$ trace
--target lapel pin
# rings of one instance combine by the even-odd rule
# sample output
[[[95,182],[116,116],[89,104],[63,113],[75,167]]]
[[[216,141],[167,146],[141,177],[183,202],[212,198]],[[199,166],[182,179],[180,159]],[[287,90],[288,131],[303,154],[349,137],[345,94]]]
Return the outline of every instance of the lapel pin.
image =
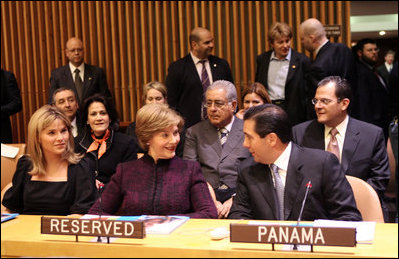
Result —
[[[215,64],[212,66],[216,67],[218,65]]]
[[[88,80],[92,80],[91,76],[90,78],[89,76]]]
[[[292,65],[292,68],[295,69],[297,67],[294,65]]]

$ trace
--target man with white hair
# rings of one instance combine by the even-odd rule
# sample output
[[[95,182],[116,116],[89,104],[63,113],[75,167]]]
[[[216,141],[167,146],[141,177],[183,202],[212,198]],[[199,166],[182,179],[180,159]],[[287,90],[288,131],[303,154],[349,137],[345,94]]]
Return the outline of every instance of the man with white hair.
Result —
[[[301,41],[305,49],[316,55],[314,60],[306,77],[308,89],[307,90],[307,100],[308,116],[310,120],[316,117],[311,101],[315,94],[318,83],[324,78],[330,76],[339,76],[346,79],[349,83],[354,94],[356,94],[356,64],[351,50],[345,45],[341,43],[332,43],[327,39],[325,30],[323,24],[318,20],[314,18],[310,18],[301,23],[299,30]]]
[[[243,127],[243,121],[233,115],[237,106],[237,93],[234,84],[225,80],[217,80],[207,88],[205,105],[207,109],[207,115],[208,119],[202,121],[187,129],[184,146],[183,159],[198,161],[200,164],[206,180],[212,187],[215,193],[216,199],[216,204],[219,218],[227,218],[235,191],[238,165],[240,161],[251,156],[249,151],[242,146],[244,140]]]

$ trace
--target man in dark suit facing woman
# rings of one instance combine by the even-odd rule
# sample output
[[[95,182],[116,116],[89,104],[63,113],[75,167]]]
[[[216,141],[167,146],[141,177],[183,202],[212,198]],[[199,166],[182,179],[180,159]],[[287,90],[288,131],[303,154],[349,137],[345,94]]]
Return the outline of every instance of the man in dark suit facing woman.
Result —
[[[314,60],[306,77],[307,81],[307,98],[308,118],[312,119],[316,117],[311,100],[314,96],[319,81],[328,76],[339,76],[348,80],[354,94],[356,93],[357,79],[355,59],[354,58],[351,50],[345,45],[341,43],[332,43],[327,39],[325,30],[323,24],[318,20],[314,18],[310,18],[301,23],[299,31],[301,42],[305,49],[316,54],[315,60]]]
[[[284,110],[278,106],[270,104],[251,107],[244,115],[244,124],[243,129],[245,136],[243,147],[248,148],[253,157],[242,162],[238,173],[236,192],[228,218],[237,219],[282,220],[298,220],[307,188],[310,188],[303,210],[302,219],[310,221],[317,219],[349,220],[358,221],[363,219],[356,207],[352,190],[340,166],[338,159],[331,153],[315,149],[304,148],[292,143],[292,133],[288,117]]]
[[[294,142],[301,146],[325,150],[335,153],[333,145],[337,146],[336,153],[345,174],[357,177],[369,183],[375,190],[380,198],[383,209],[386,212],[383,200],[385,191],[389,181],[390,174],[387,154],[383,131],[381,128],[369,123],[357,120],[349,116],[347,111],[351,98],[351,90],[346,80],[336,76],[332,76],[324,79],[320,82],[313,101],[317,119],[302,123],[293,127],[293,136]]]
[[[107,97],[111,97],[111,94],[109,90],[104,71],[101,68],[84,63],[84,50],[83,43],[79,38],[73,37],[66,42],[65,54],[70,62],[66,65],[51,71],[49,98],[49,103],[51,104],[53,93],[57,88],[64,87],[72,89],[77,97],[80,107],[83,107],[83,102],[86,98],[98,93],[105,95]]]
[[[288,114],[290,120],[293,125],[297,124],[306,120],[306,90],[305,73],[310,65],[310,60],[306,55],[297,52],[291,48],[291,44],[293,35],[291,27],[284,23],[277,22],[273,24],[269,32],[268,39],[273,50],[263,53],[257,57],[257,67],[255,81],[263,84],[266,88],[273,103],[283,108]]]
[[[214,38],[210,31],[204,28],[198,27],[191,31],[189,38],[191,50],[188,55],[170,64],[165,84],[168,90],[168,102],[169,106],[179,112],[184,118],[186,122],[185,127],[188,128],[206,117],[204,105],[205,98],[204,97],[207,87],[217,80],[227,80],[233,83],[233,76],[229,65],[227,61],[218,57],[211,55],[214,47]]]

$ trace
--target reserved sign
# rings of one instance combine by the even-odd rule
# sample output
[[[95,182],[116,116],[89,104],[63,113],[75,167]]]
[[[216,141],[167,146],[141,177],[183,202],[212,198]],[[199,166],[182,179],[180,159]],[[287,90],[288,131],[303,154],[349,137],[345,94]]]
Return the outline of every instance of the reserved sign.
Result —
[[[331,246],[347,246],[351,247],[356,246],[356,228],[340,228],[318,227],[285,226],[277,225],[257,225],[235,224],[230,224],[230,242],[237,242],[260,243],[283,244],[299,244],[308,245]]]
[[[41,233],[44,234],[72,235],[81,236],[96,236],[109,237],[132,238],[144,238],[145,236],[144,225],[142,221],[125,221],[111,220],[89,219],[66,218],[54,217],[41,217]]]

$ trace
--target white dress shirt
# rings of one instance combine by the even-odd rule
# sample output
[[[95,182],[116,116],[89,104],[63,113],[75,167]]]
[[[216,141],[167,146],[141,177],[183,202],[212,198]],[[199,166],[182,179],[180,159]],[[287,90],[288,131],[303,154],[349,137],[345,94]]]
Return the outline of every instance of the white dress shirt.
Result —
[[[84,62],[82,62],[82,63],[79,67],[75,67],[70,61],[69,65],[72,75],[73,80],[75,81],[75,72],[76,68],[78,68],[80,72],[79,73],[79,74],[81,78],[82,82],[84,82]]]
[[[287,146],[286,148],[280,155],[273,164],[275,164],[278,168],[278,172],[285,188],[285,186],[287,173],[289,161],[290,156],[292,148],[292,142],[290,141]],[[273,170],[270,167],[271,176],[272,174],[273,183],[275,182]]]
[[[190,54],[193,60],[195,65],[200,79],[201,79],[202,75],[202,71],[203,65],[204,64],[200,63],[201,60],[195,56],[191,51]],[[208,59],[206,59],[205,66],[205,67],[207,71],[210,85],[213,83],[212,73],[211,71],[210,64]]]

